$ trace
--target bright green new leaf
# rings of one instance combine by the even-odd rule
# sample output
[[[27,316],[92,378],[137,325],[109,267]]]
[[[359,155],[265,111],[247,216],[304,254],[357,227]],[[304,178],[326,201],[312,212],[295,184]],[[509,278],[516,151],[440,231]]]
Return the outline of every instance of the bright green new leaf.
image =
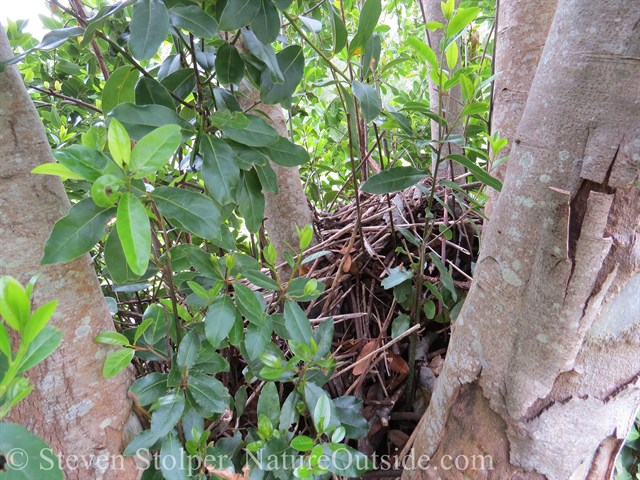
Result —
[[[127,263],[134,274],[139,275],[144,274],[148,266],[151,247],[151,236],[149,220],[145,208],[140,200],[134,195],[128,192],[123,194],[119,202],[117,212],[116,223],[119,237]]]
[[[66,216],[57,221],[45,245],[42,264],[64,263],[75,259],[87,252],[100,240],[105,233],[105,227],[115,212],[115,208],[103,208],[96,206],[92,199],[87,198],[73,205]]]
[[[59,176],[61,180],[65,181],[70,179],[77,180],[82,180],[85,178],[82,176],[77,174],[61,163],[50,162],[48,163],[44,163],[39,165],[32,170],[31,173],[36,174],[42,174]]]
[[[30,315],[30,301],[29,296],[20,283],[12,277],[3,275],[0,279],[0,315],[11,328],[19,332],[21,332],[28,320]]]
[[[481,8],[475,7],[469,8],[459,8],[453,17],[449,22],[447,26],[447,36],[451,38],[456,35],[465,28],[472,22],[475,20],[481,11]]]
[[[103,376],[106,378],[110,378],[115,376],[126,368],[134,357],[135,351],[130,348],[123,348],[111,353],[106,358],[103,368]]]
[[[89,147],[82,145],[73,145],[65,148],[53,150],[53,155],[59,163],[63,165],[76,174],[87,180],[94,182],[100,177],[105,174],[109,174],[122,177],[122,171],[111,159],[101,152]]]
[[[119,166],[128,165],[130,159],[131,149],[131,140],[124,126],[116,119],[112,117],[108,131],[108,142],[109,150],[113,159]]]
[[[427,173],[423,170],[412,167],[394,167],[383,171],[369,178],[361,187],[362,191],[374,194],[384,194],[402,190],[414,185],[427,176]]]
[[[169,30],[169,14],[163,1],[159,0],[140,0],[133,6],[133,16],[130,25],[130,30],[129,45],[134,56],[139,59],[148,59],[154,56],[167,35]]]
[[[122,346],[126,346],[130,345],[128,338],[122,334],[114,331],[105,331],[98,334],[94,339],[95,342],[102,344]]]
[[[144,136],[136,145],[131,154],[130,169],[134,174],[134,178],[141,178],[154,173],[166,164],[179,146],[181,142],[181,134],[179,125],[165,125]]]
[[[18,369],[18,375],[19,375],[30,369],[45,359],[55,350],[62,340],[62,334],[57,328],[51,327],[44,327],[29,345],[27,352]]]
[[[314,447],[315,443],[313,439],[305,435],[297,435],[292,439],[290,444],[292,448],[296,450],[301,452],[305,452],[309,451]]]
[[[414,37],[410,37],[407,42],[416,52],[420,56],[421,60],[426,61],[430,65],[432,69],[439,70],[439,64],[437,56],[431,47],[430,47],[424,42]]]
[[[22,341],[29,345],[33,341],[42,330],[46,324],[51,318],[58,303],[58,300],[53,300],[42,305],[33,313],[23,329],[22,336]]]

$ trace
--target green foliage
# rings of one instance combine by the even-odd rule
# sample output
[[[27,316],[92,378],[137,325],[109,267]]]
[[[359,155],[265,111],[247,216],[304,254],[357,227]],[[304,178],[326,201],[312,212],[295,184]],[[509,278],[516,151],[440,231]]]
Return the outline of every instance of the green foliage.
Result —
[[[24,377],[24,373],[48,357],[58,346],[62,337],[60,331],[55,328],[46,326],[58,304],[56,300],[44,304],[32,312],[31,304],[35,278],[30,281],[25,288],[15,279],[9,276],[1,276],[0,281],[0,347],[0,419],[6,416],[10,411],[15,406],[31,392],[32,388],[28,379]],[[46,443],[20,425],[12,423],[0,423],[0,454],[4,459],[2,470],[13,478],[20,479],[36,478],[42,474],[42,461],[49,462],[42,458],[42,453],[50,450]],[[48,477],[53,480],[62,479],[63,475],[56,462],[52,461],[47,467],[52,467],[48,472]],[[14,340],[10,337],[7,327],[15,332]],[[36,459],[41,461],[29,461]]]

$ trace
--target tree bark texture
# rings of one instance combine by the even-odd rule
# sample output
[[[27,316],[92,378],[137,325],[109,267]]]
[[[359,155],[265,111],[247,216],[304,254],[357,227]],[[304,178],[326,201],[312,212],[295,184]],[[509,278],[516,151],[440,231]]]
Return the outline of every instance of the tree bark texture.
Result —
[[[640,6],[625,0],[560,0],[514,141],[503,190],[483,240],[472,288],[455,325],[446,361],[427,412],[417,430],[414,454],[430,456],[430,468],[405,471],[404,479],[607,479],[640,402],[640,190],[636,186],[640,170]],[[491,455],[493,468],[443,470],[443,459]]]
[[[272,162],[271,166],[276,174],[278,186],[278,193],[265,192],[265,227],[270,240],[278,252],[278,258],[279,262],[284,262],[283,252],[291,251],[291,247],[296,248],[298,244],[298,237],[296,227],[302,227],[308,224],[313,225],[313,214],[309,205],[297,167],[290,168],[277,165]],[[290,138],[282,108],[279,104],[273,105],[263,104],[260,99],[260,91],[245,80],[240,90],[240,103],[243,109],[262,117],[283,137]],[[244,41],[239,40],[236,45],[241,51],[245,51]]]
[[[497,75],[494,85],[491,126],[493,132],[499,132],[501,137],[509,139],[509,143],[500,153],[501,157],[508,156],[527,101],[528,94],[536,72],[553,18],[558,0],[545,0],[534,2],[523,0],[504,0],[499,2],[497,14],[497,40],[495,45],[494,68]],[[490,218],[499,194],[496,190],[488,189],[489,198],[485,206],[485,213]],[[503,163],[492,171],[493,175],[504,181],[507,164]]]
[[[72,455],[85,456],[76,468],[66,469],[65,474],[68,479],[133,479],[139,476],[130,458],[122,466],[114,456],[119,454],[139,425],[132,412],[127,390],[132,378],[129,371],[111,379],[104,379],[102,374],[103,362],[111,347],[96,344],[93,339],[98,332],[113,329],[113,323],[89,256],[84,256],[68,264],[51,266],[40,266],[44,244],[56,220],[67,212],[69,205],[62,183],[57,177],[30,174],[31,170],[41,163],[54,161],[40,120],[16,67],[10,66],[0,76],[0,216],[0,275],[11,275],[24,282],[37,273],[39,277],[35,292],[36,305],[54,299],[60,300],[51,324],[63,331],[63,341],[56,351],[44,362],[27,373],[35,390],[12,411],[9,420],[20,423],[44,439],[64,461]],[[4,31],[0,25],[0,59],[10,59],[13,54]],[[104,466],[106,459],[113,462],[118,471]]]

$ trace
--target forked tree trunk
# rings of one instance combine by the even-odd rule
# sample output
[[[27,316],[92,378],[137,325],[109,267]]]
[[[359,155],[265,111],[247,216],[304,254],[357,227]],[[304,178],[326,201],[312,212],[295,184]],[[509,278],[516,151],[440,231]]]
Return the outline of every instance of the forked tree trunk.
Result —
[[[69,205],[62,183],[57,177],[30,174],[31,169],[42,163],[53,161],[43,127],[16,68],[11,66],[0,77],[0,275],[11,275],[25,282],[35,274],[39,275],[35,299],[38,304],[54,299],[60,300],[51,324],[63,331],[63,342],[52,355],[28,374],[35,390],[12,411],[9,420],[20,423],[44,439],[61,458],[67,479],[133,479],[139,476],[131,458],[124,463],[119,455],[131,435],[140,426],[132,413],[126,391],[132,378],[128,372],[106,381],[102,375],[103,361],[111,348],[94,343],[93,339],[98,332],[113,329],[113,323],[88,254],[71,263],[55,266],[40,266],[44,244],[56,220],[67,212]],[[10,59],[13,54],[4,31],[0,25],[0,59]],[[33,463],[41,459],[28,459]],[[43,466],[49,465],[45,459]]]
[[[497,35],[494,62],[497,77],[495,81],[491,123],[492,132],[499,132],[502,138],[508,139],[509,143],[500,153],[500,157],[508,156],[527,100],[528,93],[534,78],[557,5],[557,0],[543,0],[535,2],[527,0],[510,0],[498,2]],[[489,198],[485,206],[485,214],[490,218],[499,195],[498,191],[489,188],[488,193]],[[503,163],[493,170],[491,174],[504,181],[507,164]]]
[[[616,456],[640,403],[640,206],[640,189],[634,186],[640,174],[640,34],[640,10],[637,3],[624,0],[560,0],[513,146],[503,191],[484,238],[472,288],[455,325],[447,357],[428,411],[418,427],[414,454],[431,456],[430,467],[406,472],[404,478],[597,480],[609,478]],[[459,468],[444,470],[457,458]]]

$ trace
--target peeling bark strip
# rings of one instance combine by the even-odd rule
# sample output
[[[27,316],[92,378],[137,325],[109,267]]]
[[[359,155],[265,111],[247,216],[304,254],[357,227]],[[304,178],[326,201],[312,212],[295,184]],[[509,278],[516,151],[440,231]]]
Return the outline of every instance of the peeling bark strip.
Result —
[[[640,189],[632,187],[640,175],[640,23],[638,3],[621,0],[560,0],[512,149],[504,187],[491,222],[486,229],[472,289],[456,322],[444,368],[416,437],[415,451],[433,457],[430,469],[405,472],[404,478],[597,480],[609,478],[615,456],[640,404],[640,209]],[[493,456],[495,470],[436,470],[443,455],[472,454],[479,451]]]
[[[59,348],[44,362],[28,373],[35,390],[12,411],[10,420],[20,423],[47,441],[56,456],[60,454],[67,479],[136,479],[139,475],[133,460],[118,457],[133,430],[139,427],[127,398],[127,389],[132,377],[126,373],[106,381],[102,376],[102,364],[110,348],[94,343],[93,339],[98,332],[113,329],[113,324],[88,255],[68,264],[40,267],[44,244],[55,221],[67,212],[69,204],[61,182],[57,177],[30,174],[31,169],[41,163],[54,161],[40,120],[15,66],[10,66],[0,77],[0,211],[0,275],[12,275],[24,282],[38,272],[39,278],[35,291],[36,304],[58,298],[59,303],[52,321],[63,333],[63,340]],[[6,35],[0,25],[0,59],[10,58],[12,54]],[[45,453],[46,459],[41,462],[46,469],[55,458]],[[28,459],[33,463],[41,459]]]

